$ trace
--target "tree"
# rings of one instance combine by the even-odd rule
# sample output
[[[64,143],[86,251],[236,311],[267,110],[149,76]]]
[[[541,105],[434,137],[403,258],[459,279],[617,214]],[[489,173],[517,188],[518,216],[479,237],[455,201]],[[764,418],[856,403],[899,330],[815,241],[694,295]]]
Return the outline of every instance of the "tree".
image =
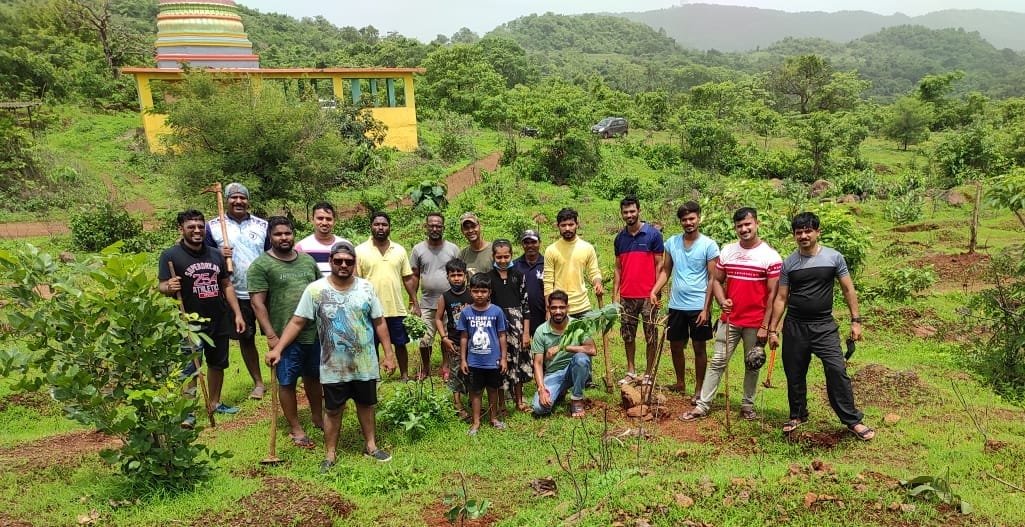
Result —
[[[467,27],[462,27],[452,35],[449,41],[452,44],[476,44],[480,39],[479,35],[478,35]]]
[[[1025,168],[1013,168],[1009,173],[995,178],[987,193],[988,203],[990,205],[1011,210],[1025,229]]]
[[[882,133],[888,138],[896,141],[901,144],[903,150],[907,151],[909,145],[918,143],[927,139],[929,135],[929,128],[933,119],[932,105],[914,97],[903,97],[895,102],[892,106],[883,125]]]
[[[381,125],[357,108],[344,105],[335,110],[322,110],[315,99],[297,102],[289,100],[281,87],[271,83],[256,85],[243,81],[222,84],[204,73],[190,75],[178,86],[177,99],[170,107],[167,120],[172,132],[168,138],[169,173],[177,180],[182,195],[192,200],[197,190],[217,181],[242,180],[250,185],[250,190],[265,200],[301,203],[308,207],[331,188],[360,181],[375,166],[373,148],[382,137]]]
[[[736,155],[737,141],[732,132],[722,121],[714,118],[712,114],[705,112],[693,112],[684,118],[680,129],[681,141],[681,149],[683,157],[698,167],[719,170],[727,169],[732,165]]]
[[[424,102],[420,107],[441,109],[475,116],[481,110],[483,102],[490,97],[499,96],[505,89],[506,81],[485,58],[480,47],[464,44],[455,44],[450,46],[440,47],[430,52],[425,59],[422,65],[427,71],[418,89]]]
[[[800,113],[807,114],[812,108],[812,100],[832,79],[833,69],[829,62],[817,55],[803,55],[787,58],[784,63],[771,70],[766,79],[767,88],[778,96],[782,101],[784,105],[796,104]]]

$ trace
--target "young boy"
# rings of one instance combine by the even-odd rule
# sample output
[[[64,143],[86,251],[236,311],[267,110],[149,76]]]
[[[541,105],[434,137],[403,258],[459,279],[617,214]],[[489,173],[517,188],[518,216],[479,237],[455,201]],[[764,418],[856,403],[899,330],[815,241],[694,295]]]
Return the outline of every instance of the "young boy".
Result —
[[[461,373],[460,332],[457,328],[457,322],[460,318],[462,310],[474,302],[466,285],[466,263],[457,257],[447,263],[445,267],[450,288],[439,297],[436,309],[435,326],[441,341],[443,356],[442,376],[453,393],[453,404],[460,418],[469,422],[470,414],[465,411],[463,404],[463,396],[469,394],[469,377]]]
[[[472,410],[472,423],[468,433],[471,437],[476,434],[480,426],[482,392],[486,387],[488,394],[491,425],[498,429],[505,429],[505,423],[498,418],[498,391],[502,384],[507,367],[506,343],[506,319],[502,309],[491,304],[491,278],[485,273],[477,273],[470,278],[470,293],[473,300],[472,305],[464,308],[457,322],[457,329],[462,332],[460,338],[461,372],[471,375],[470,395]]]

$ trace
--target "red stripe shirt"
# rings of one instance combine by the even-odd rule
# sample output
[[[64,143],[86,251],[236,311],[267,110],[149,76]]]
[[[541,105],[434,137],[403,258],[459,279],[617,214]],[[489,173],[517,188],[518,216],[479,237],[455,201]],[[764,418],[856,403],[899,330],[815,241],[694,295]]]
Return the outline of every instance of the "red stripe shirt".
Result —
[[[727,318],[731,325],[748,328],[759,328],[763,323],[765,314],[769,301],[767,297],[769,291],[767,281],[780,276],[782,265],[782,259],[779,254],[762,240],[758,245],[749,249],[742,248],[739,243],[728,244],[722,250],[716,268],[726,273],[726,296],[733,301],[733,309]],[[724,313],[721,320],[726,321],[727,317]]]

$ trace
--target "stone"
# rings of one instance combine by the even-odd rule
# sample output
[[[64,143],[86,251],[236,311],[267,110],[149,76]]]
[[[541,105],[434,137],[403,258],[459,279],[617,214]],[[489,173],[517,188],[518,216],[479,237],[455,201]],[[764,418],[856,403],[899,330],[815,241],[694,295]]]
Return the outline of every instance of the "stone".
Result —
[[[884,416],[883,420],[886,425],[893,425],[901,420],[901,416],[893,413],[889,413]]]
[[[838,203],[848,204],[852,203],[856,203],[860,201],[859,197],[853,194],[846,194],[837,200]]]
[[[682,508],[689,508],[693,506],[695,502],[692,498],[686,495],[682,494],[675,494],[675,501],[678,506]]]
[[[949,190],[951,191],[946,192],[945,199],[948,205],[956,207],[960,207],[967,204],[967,199],[964,195],[959,192],[954,190]]]
[[[831,186],[830,181],[819,179],[812,183],[809,189],[809,196],[815,198],[822,196]]]

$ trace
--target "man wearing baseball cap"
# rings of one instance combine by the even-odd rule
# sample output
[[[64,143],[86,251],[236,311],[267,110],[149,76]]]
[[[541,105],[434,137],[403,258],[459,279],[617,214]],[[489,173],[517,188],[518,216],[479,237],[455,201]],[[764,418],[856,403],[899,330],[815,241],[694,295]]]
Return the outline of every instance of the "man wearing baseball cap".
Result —
[[[491,244],[484,240],[481,230],[481,223],[477,215],[472,212],[466,212],[459,218],[460,228],[469,245],[460,251],[460,258],[466,263],[468,276],[471,276],[476,273],[485,273],[490,271],[493,266]]]
[[[531,337],[545,320],[546,308],[543,287],[543,280],[544,258],[540,251],[540,238],[537,230],[529,229],[522,232],[520,238],[523,254],[513,262],[514,268],[524,276],[526,285],[530,315],[530,325]]]
[[[325,457],[320,470],[327,473],[336,462],[336,452],[343,408],[350,398],[354,401],[357,417],[365,443],[364,455],[380,462],[388,462],[392,455],[376,446],[375,407],[377,400],[376,385],[380,378],[380,367],[390,374],[397,366],[381,304],[370,282],[355,275],[357,258],[355,248],[347,240],[332,245],[329,259],[331,274],[308,285],[302,294],[294,314],[280,336],[278,344],[265,355],[269,365],[277,365],[282,353],[300,333],[306,324],[315,319],[321,347],[320,377],[324,395],[325,419]],[[379,365],[374,339],[375,335],[383,345],[384,357]]]
[[[231,259],[234,267],[231,279],[245,323],[245,331],[232,333],[231,338],[238,341],[243,361],[254,383],[254,387],[249,397],[261,400],[265,391],[255,339],[256,325],[256,317],[251,305],[247,277],[249,266],[261,255],[270,248],[267,232],[267,221],[249,213],[250,203],[250,193],[242,183],[234,182],[226,186],[224,194],[227,202],[227,209],[222,228],[222,221],[219,216],[208,221],[205,236],[205,244],[220,249],[225,259]]]

